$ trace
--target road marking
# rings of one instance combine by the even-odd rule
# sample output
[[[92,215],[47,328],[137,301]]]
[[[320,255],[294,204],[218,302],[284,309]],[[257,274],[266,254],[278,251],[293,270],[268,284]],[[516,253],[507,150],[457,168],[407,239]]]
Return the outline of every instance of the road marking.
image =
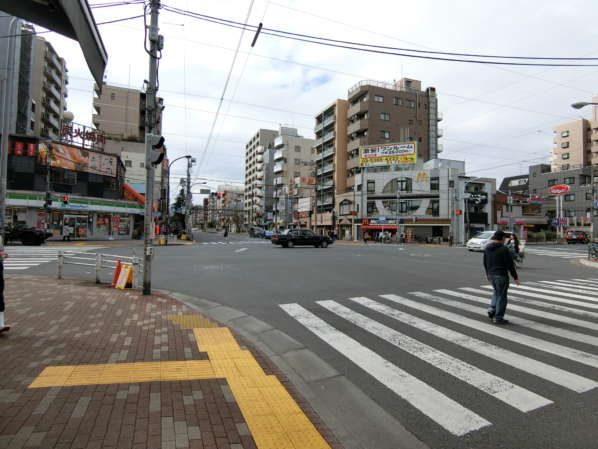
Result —
[[[552,290],[540,288],[521,285],[517,287],[517,290],[521,289],[531,291],[551,294],[553,295],[569,297],[579,299],[585,300],[587,301],[598,302],[598,298],[582,295],[571,293]],[[492,289],[492,286],[482,286],[485,288]],[[584,305],[581,302],[580,305]]]
[[[353,324],[364,329],[400,349],[416,357],[499,400],[521,411],[526,412],[549,405],[552,401],[456,358],[388,327],[333,301],[318,301],[317,303]]]
[[[242,248],[235,250],[235,253],[239,253],[247,250],[249,248]]]
[[[577,332],[530,320],[521,317],[517,317],[517,324],[541,332],[596,346],[598,346],[598,337]],[[509,309],[536,316],[540,315],[544,318],[551,319],[559,322],[566,323],[593,330],[598,330],[598,324],[541,311],[532,309],[514,304],[509,304]],[[444,289],[437,289],[435,292],[481,303],[487,307],[489,303],[489,298],[482,298],[467,294]],[[480,312],[479,307],[474,306],[470,306],[460,303],[463,307],[461,309],[476,312]]]
[[[406,324],[484,356],[551,382],[565,388],[579,393],[587,391],[598,387],[598,382],[578,375],[523,355],[508,350],[448,328],[443,327],[434,322],[428,321],[364,297],[357,297],[350,300],[390,318]]]
[[[279,305],[285,312],[298,321],[314,334],[362,369],[441,426],[454,435],[461,436],[484,427],[491,426],[490,422],[446,396],[437,390],[409,374],[371,350],[365,347],[355,340],[333,327],[299,305],[295,303]]]
[[[578,293],[587,294],[596,294],[596,290],[589,290],[581,288],[581,286],[575,284],[559,282],[551,281],[541,281],[538,283],[534,283],[534,285],[545,286],[543,287],[549,286],[554,289],[561,290],[570,291]]]
[[[531,299],[524,297],[528,292],[518,292],[516,296],[509,293],[508,298],[513,300],[522,301],[526,304],[538,306],[581,316],[588,318],[597,319],[598,317],[598,313],[559,305]],[[460,290],[485,295],[491,295],[494,293],[487,290],[465,287],[463,287],[458,289]],[[564,299],[558,301],[574,305],[579,305],[579,301]],[[539,310],[535,310],[535,314],[546,312]],[[510,303],[509,308],[513,305]]]
[[[501,327],[478,320],[467,318],[462,315],[439,309],[399,296],[390,294],[380,296],[384,298],[399,304],[405,305],[412,308],[424,311],[431,314],[473,329],[527,346],[593,367],[598,368],[598,357],[597,355],[578,350],[530,336],[508,329],[503,326]],[[448,299],[429,294],[420,292],[411,292],[410,294],[442,304],[447,304]],[[449,301],[458,304],[460,304],[456,301]]]

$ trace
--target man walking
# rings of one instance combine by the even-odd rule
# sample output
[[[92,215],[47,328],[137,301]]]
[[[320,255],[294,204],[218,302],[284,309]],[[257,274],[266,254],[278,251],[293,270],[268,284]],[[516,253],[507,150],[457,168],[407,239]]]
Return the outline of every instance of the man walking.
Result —
[[[2,238],[0,235],[0,334],[7,331],[11,328],[5,324],[4,317],[5,308],[4,299],[4,280],[3,265],[3,261],[8,255],[4,252],[4,248]]]
[[[484,251],[483,261],[487,279],[491,282],[494,291],[488,311],[488,317],[496,324],[508,324],[508,320],[504,319],[507,305],[507,293],[509,285],[509,272],[518,287],[520,284],[510,251],[504,244],[505,237],[505,233],[501,231],[496,231]]]

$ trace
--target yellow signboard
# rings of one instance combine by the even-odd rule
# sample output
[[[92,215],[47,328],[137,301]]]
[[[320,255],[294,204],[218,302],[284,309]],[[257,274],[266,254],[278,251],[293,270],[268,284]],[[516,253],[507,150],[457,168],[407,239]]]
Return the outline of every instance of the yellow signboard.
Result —
[[[366,167],[383,166],[396,165],[413,164],[417,162],[417,142],[407,142],[405,143],[395,143],[371,145],[360,147],[360,167]]]
[[[133,280],[133,268],[131,265],[123,264],[116,284],[116,288],[119,289],[131,288]]]

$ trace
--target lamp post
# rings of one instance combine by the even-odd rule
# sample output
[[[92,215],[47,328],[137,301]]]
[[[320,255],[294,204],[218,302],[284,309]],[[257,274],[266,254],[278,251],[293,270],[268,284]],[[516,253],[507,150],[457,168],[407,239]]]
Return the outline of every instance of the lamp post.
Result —
[[[170,232],[170,215],[169,211],[170,199],[170,169],[173,164],[177,161],[185,158],[190,159],[191,157],[190,155],[186,155],[177,158],[170,162],[167,170],[168,182],[165,190],[164,185],[164,176],[161,177],[161,194],[163,195],[162,210],[163,217],[166,216],[166,221],[168,228],[168,232]],[[166,193],[164,196],[164,192]]]
[[[598,208],[596,207],[598,202],[598,190],[596,184],[596,178],[595,165],[590,160],[591,168],[591,175],[592,197],[591,219],[592,221],[592,242],[598,242],[598,225],[597,218]],[[575,109],[580,109],[584,107],[589,105],[598,106],[598,103],[594,102],[577,102],[570,105]]]

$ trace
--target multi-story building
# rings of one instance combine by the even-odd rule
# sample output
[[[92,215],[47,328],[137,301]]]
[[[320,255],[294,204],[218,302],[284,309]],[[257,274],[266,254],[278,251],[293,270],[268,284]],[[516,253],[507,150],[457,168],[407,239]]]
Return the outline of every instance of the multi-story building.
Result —
[[[12,101],[16,106],[16,114],[13,118],[9,128],[12,133],[24,136],[33,136],[56,140],[60,139],[61,131],[61,124],[66,106],[68,75],[65,60],[59,56],[50,43],[42,37],[36,35],[33,26],[23,23],[19,18],[17,27],[21,31],[16,36],[9,32],[9,25],[15,18],[9,15],[3,14],[0,18],[0,33],[6,37],[0,45],[0,54],[5,55],[9,45],[14,45],[16,50],[14,60],[10,61],[3,60],[3,64],[10,63],[10,71],[3,67],[2,71],[6,71],[13,80],[14,91]]]
[[[253,225],[262,225],[267,224],[268,217],[267,213],[272,211],[273,185],[271,179],[266,179],[266,165],[273,164],[274,147],[273,149],[274,140],[278,133],[274,130],[260,129],[247,143],[245,147],[245,192],[244,199],[245,205],[246,223]]]
[[[232,185],[229,184],[218,186],[217,191],[220,195],[221,221],[221,226],[228,226],[230,232],[241,232],[244,228],[244,186]]]
[[[552,172],[564,171],[581,168],[590,165],[598,165],[598,108],[593,105],[593,118],[589,120],[587,119],[581,119],[571,122],[558,125],[554,127],[554,146],[551,153],[550,163]],[[598,103],[598,95],[592,100]]]
[[[273,178],[273,222],[276,227],[287,228],[293,221],[292,206],[294,202],[292,190],[296,179],[312,177],[314,173],[313,163],[311,156],[314,140],[301,137],[295,128],[281,127],[277,136],[274,141],[274,154],[273,159],[274,163],[272,168]]]
[[[356,237],[357,229],[345,219],[339,222],[339,211],[342,204],[345,209],[350,206],[353,220],[369,218],[366,212],[360,213],[359,204],[353,201],[354,192],[361,192],[360,148],[369,145],[405,142],[415,142],[417,150],[417,161],[423,162],[437,158],[442,149],[437,141],[443,132],[437,128],[441,118],[438,113],[436,90],[432,86],[422,90],[421,81],[404,78],[397,82],[385,83],[374,81],[361,81],[348,90],[347,100],[338,100],[317,113],[315,129],[317,139],[313,156],[316,163],[316,203],[314,226],[322,232],[332,229],[339,231],[341,237]],[[381,173],[399,168],[387,166],[368,170],[368,179],[374,179]]]

